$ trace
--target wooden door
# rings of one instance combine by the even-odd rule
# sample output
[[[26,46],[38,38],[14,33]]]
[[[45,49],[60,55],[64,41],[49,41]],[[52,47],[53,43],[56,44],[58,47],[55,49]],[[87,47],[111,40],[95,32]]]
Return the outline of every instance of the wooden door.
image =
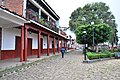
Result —
[[[41,47],[41,55],[43,51],[42,52],[43,48],[43,39],[41,37],[41,45],[40,43]]]
[[[2,37],[2,28],[0,28],[0,61],[1,59],[1,49]]]
[[[15,49],[15,53],[14,57],[20,57],[21,51],[20,52],[21,48],[21,37],[16,36]],[[32,39],[30,38],[28,38],[28,55],[27,53],[28,56],[32,55]]]
[[[15,47],[15,52],[14,57],[20,57],[20,56],[21,50],[20,52],[21,48],[21,43],[20,45],[21,41],[21,38],[17,36],[16,35]]]
[[[28,54],[26,55],[31,56],[32,54],[32,39],[30,38],[28,38]]]
[[[54,54],[54,41],[52,41],[52,51]]]

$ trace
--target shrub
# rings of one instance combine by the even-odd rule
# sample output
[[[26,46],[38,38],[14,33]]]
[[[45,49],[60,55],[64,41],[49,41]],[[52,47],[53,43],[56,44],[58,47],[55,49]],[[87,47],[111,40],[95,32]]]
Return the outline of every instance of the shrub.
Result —
[[[95,59],[104,58],[113,57],[116,55],[110,52],[106,51],[107,52],[102,53],[104,52],[100,53],[91,52],[87,52],[86,54],[89,60],[90,58],[90,60]]]

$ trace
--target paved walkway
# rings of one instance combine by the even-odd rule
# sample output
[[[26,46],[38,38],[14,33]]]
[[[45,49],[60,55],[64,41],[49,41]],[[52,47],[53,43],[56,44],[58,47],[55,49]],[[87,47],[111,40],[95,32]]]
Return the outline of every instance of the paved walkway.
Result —
[[[61,56],[57,56],[46,59],[45,59],[37,64],[27,69],[25,69],[16,73],[14,73],[10,75],[5,76],[1,78],[0,79],[1,80],[120,80],[120,59],[115,59],[103,61],[91,63],[82,63],[83,57],[83,55],[79,52],[81,51],[75,51],[65,54],[65,58],[62,59]]]
[[[19,58],[11,59],[4,60],[0,60],[0,71],[2,71],[6,69],[9,69],[14,67],[19,66],[23,64],[26,64],[31,63],[35,61],[45,59],[51,57],[51,56],[60,55],[62,53],[56,53],[55,55],[52,53],[51,52],[49,56],[46,55],[48,54],[41,55],[41,57],[39,58],[37,58],[37,55],[33,56],[29,56],[27,60],[28,61],[23,62],[25,61],[22,62],[21,63]],[[68,50],[65,52],[70,52],[74,50],[75,49],[70,49],[72,50]]]

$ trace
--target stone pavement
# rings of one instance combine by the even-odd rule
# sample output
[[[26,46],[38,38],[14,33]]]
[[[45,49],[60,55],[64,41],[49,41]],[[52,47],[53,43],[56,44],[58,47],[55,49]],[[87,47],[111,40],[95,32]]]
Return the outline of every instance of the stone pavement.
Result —
[[[30,67],[20,71],[19,72],[8,75],[1,78],[0,79],[1,80],[120,80],[120,60],[118,59],[114,59],[110,60],[102,61],[91,63],[83,63],[83,56],[81,52],[79,51],[75,51],[65,54],[65,58],[63,58],[62,60],[61,55],[48,58],[43,60],[36,65]]]
[[[23,62],[25,61],[22,62],[21,63],[19,58],[11,59],[4,60],[0,60],[0,71],[7,69],[13,68],[14,67],[19,66],[23,64],[26,64],[31,63],[35,61],[44,59],[54,56],[62,54],[60,53],[56,53],[55,55],[52,53],[51,52],[49,56],[46,55],[48,54],[43,55],[42,54],[40,58],[37,58],[37,55],[33,56],[29,56],[27,60],[28,61]],[[74,50],[75,49],[69,49],[71,50],[67,50],[66,52],[70,52]]]

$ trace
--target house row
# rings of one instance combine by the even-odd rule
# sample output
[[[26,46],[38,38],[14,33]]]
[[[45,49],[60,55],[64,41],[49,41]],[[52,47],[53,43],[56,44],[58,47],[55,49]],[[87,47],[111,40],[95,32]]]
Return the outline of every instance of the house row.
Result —
[[[0,0],[0,59],[2,60],[14,58],[20,58],[20,62],[25,61],[27,61],[28,57],[28,56],[32,56],[35,55],[39,58],[43,55],[49,56],[51,54],[55,54],[60,52],[60,48],[62,47],[66,47],[64,48],[67,49],[67,40],[68,42],[67,35],[59,29],[59,20],[60,18],[56,13],[45,0]]]

